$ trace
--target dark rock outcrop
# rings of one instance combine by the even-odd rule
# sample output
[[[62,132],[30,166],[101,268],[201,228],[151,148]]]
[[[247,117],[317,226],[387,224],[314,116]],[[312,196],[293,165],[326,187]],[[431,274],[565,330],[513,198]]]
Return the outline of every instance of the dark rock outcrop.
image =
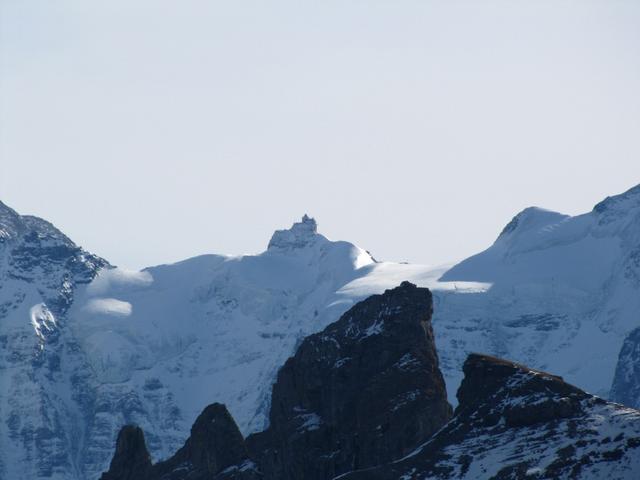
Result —
[[[350,473],[340,478],[344,480],[378,480],[431,478],[448,479],[516,479],[526,478],[545,479],[600,479],[617,480],[637,478],[640,467],[640,412],[600,399],[564,382],[561,378],[511,362],[484,355],[471,354],[463,366],[465,377],[457,393],[459,404],[452,420],[410,457],[385,465]]]
[[[451,415],[451,408],[447,401],[444,381],[439,368],[431,324],[432,300],[430,291],[405,282],[398,287],[360,302],[322,332],[307,337],[280,371],[273,389],[269,429],[248,439],[252,456],[259,464],[266,478],[284,480],[290,479],[323,480],[356,469],[380,464],[406,455],[446,423]]]
[[[224,480],[252,480],[260,478],[253,463],[249,458],[244,440],[236,424],[224,405],[216,403],[205,408],[192,427],[190,437],[176,454],[168,460],[152,465],[146,448],[142,432],[138,427],[127,426],[122,429],[119,435],[115,454],[109,471],[102,475],[101,480]]]
[[[432,299],[430,291],[405,282],[398,287],[360,302],[322,332],[307,337],[279,372],[273,391],[269,429],[248,438],[246,444],[224,405],[212,404],[199,416],[185,445],[172,458],[151,466],[141,430],[127,426],[121,433],[110,471],[104,474],[102,480],[123,480],[135,477],[141,480],[197,480],[201,479],[250,480],[261,478],[277,480],[325,480],[354,469],[377,465],[406,455],[445,424],[451,416],[443,378],[439,368],[431,323]]]
[[[463,367],[464,379],[457,393],[459,404],[456,415],[477,415],[487,425],[493,425],[503,418],[507,426],[521,426],[532,425],[580,414],[580,401],[590,396],[578,388],[564,382],[562,378],[512,362],[487,355],[470,354]],[[510,399],[518,399],[518,401],[507,402],[502,399],[505,394]],[[519,381],[521,376],[527,381]],[[536,398],[535,402],[527,401]],[[497,404],[501,408],[494,408]]]
[[[640,327],[631,331],[627,336],[624,341],[620,351],[610,394],[611,400],[636,408],[640,408]]]
[[[139,427],[133,426],[124,426],[119,433],[116,445],[116,450],[108,472],[102,475],[101,480],[135,480],[147,478],[152,465],[151,458],[147,449],[143,432]]]

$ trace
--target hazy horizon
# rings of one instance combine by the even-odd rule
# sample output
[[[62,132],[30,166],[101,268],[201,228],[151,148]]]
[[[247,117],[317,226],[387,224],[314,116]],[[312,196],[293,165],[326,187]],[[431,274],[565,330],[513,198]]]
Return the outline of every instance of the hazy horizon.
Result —
[[[115,264],[131,268],[171,262],[205,253],[239,254],[263,252],[274,230],[288,227],[305,213],[317,219],[320,232],[331,239],[351,241],[380,259],[437,265],[459,260],[487,248],[513,215],[532,205],[573,215],[587,212],[600,200],[640,184],[640,3],[631,1],[453,2],[270,2],[138,1],[88,4],[78,0],[53,2],[9,0],[0,4],[0,200],[21,213],[45,217],[77,243]]]

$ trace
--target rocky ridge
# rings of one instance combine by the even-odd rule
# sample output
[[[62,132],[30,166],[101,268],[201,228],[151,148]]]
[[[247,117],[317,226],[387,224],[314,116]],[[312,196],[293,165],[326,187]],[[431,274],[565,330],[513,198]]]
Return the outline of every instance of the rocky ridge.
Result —
[[[214,465],[206,470],[208,475],[224,473],[235,478],[261,474],[266,479],[326,479],[358,468],[376,465],[406,454],[444,425],[452,414],[438,361],[431,324],[432,300],[430,291],[405,282],[398,287],[360,302],[320,333],[308,336],[281,369],[273,389],[269,427],[266,431],[250,436],[245,443],[226,409],[220,405],[208,406],[196,422],[184,447],[170,459],[150,467],[141,478],[145,480],[201,478],[202,465]],[[130,448],[141,453],[135,455],[126,449],[127,434],[139,438],[134,426],[122,429],[111,468],[101,480],[121,480],[131,478],[132,470],[126,468],[127,462],[135,469],[147,459],[146,448]],[[259,472],[242,466],[249,456],[259,465]],[[226,460],[202,461],[209,457]],[[214,418],[210,413],[212,409],[218,413]],[[128,443],[135,445],[141,443],[137,440]]]
[[[471,354],[464,365],[464,379],[458,392],[459,404],[451,421],[427,442],[417,448],[411,455],[386,465],[341,476],[341,480],[441,479],[589,479],[632,480],[640,471],[640,412],[593,396],[565,382],[559,377],[508,361],[485,355]]]
[[[192,427],[190,436],[180,450],[168,460],[153,464],[145,444],[144,435],[140,427],[126,426],[119,433],[114,457],[111,463],[109,471],[102,475],[101,480],[222,480],[226,479],[245,480],[259,479],[260,475],[249,458],[244,440],[236,424],[224,405],[215,403],[205,408]]]

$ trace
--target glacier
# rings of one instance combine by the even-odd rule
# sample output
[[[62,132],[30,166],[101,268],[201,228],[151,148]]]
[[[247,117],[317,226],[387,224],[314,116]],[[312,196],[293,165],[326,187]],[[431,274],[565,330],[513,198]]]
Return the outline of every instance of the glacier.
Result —
[[[602,201],[587,213],[573,217],[533,207],[517,214],[488,249],[453,266],[430,266],[376,261],[367,251],[345,241],[332,241],[318,233],[315,219],[305,216],[290,228],[276,231],[263,254],[239,256],[207,255],[131,272],[84,251],[46,221],[21,215],[0,203],[0,383],[0,478],[95,479],[108,465],[117,433],[124,424],[135,423],[144,430],[154,462],[169,456],[182,445],[197,415],[212,401],[225,403],[245,435],[266,428],[271,388],[276,372],[304,337],[327,326],[358,301],[408,280],[434,292],[434,326],[440,363],[451,402],[462,379],[462,365],[469,352],[485,352],[562,375],[566,381],[607,398],[624,337],[640,323],[640,186]]]

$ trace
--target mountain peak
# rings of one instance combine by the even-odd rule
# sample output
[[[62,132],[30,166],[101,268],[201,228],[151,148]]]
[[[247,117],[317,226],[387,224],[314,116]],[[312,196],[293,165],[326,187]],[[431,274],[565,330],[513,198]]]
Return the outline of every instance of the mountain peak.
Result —
[[[560,213],[538,207],[533,206],[524,209],[515,216],[503,229],[498,238],[503,239],[513,235],[517,232],[521,233],[527,231],[537,229],[553,223],[557,223],[569,217]]]
[[[303,248],[313,244],[317,240],[324,237],[317,233],[317,223],[314,218],[310,217],[305,213],[300,222],[295,222],[290,229],[280,230],[275,231],[268,245],[268,250],[287,250]]]
[[[111,463],[109,471],[102,476],[100,480],[131,480],[144,478],[151,467],[151,459],[147,449],[143,432],[139,427],[131,425],[126,425],[120,431],[117,438],[115,454]]]
[[[475,408],[480,403],[498,405],[495,399],[504,393],[504,388],[509,387],[509,394],[511,398],[511,406],[516,404],[515,398],[533,396],[543,393],[547,395],[555,395],[559,397],[576,396],[581,398],[587,395],[579,389],[567,383],[560,377],[510,361],[484,354],[470,353],[463,366],[464,379],[458,391],[459,409]]]
[[[124,426],[118,437],[115,454],[108,471],[102,475],[101,480],[123,480],[190,479],[236,478],[251,479],[257,478],[250,472],[240,477],[232,475],[224,476],[224,470],[236,466],[236,469],[248,460],[248,454],[244,440],[236,424],[224,404],[215,403],[205,408],[193,425],[190,436],[180,450],[173,457],[152,466],[146,447],[142,430],[138,427]],[[223,476],[217,476],[221,471]],[[244,465],[249,468],[250,463]]]
[[[17,212],[0,201],[0,241],[17,236],[23,228],[21,218]]]
[[[640,184],[639,184],[620,194],[612,196],[608,196],[603,200],[594,206],[593,211],[597,213],[602,214],[609,212],[621,211],[624,212],[631,208],[640,206]]]

